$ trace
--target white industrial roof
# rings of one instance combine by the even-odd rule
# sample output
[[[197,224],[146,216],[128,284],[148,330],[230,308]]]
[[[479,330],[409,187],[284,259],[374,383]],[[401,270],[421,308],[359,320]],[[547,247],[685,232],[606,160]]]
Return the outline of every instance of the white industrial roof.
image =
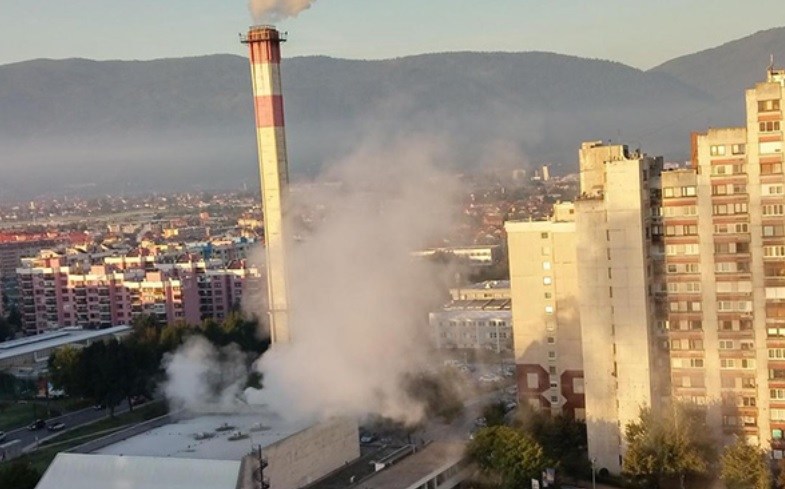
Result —
[[[241,465],[240,461],[175,459],[148,457],[137,457],[59,453],[48,469],[35,489],[236,489]]]
[[[96,330],[86,330],[78,328],[66,328],[56,331],[4,342],[0,342],[0,360],[16,357],[16,356],[28,354],[47,349],[60,347],[69,344],[88,340],[100,337],[128,332],[132,329],[128,326],[117,326],[109,328]]]
[[[269,414],[230,414],[226,415],[212,415],[182,420],[177,422],[159,427],[95,451],[98,454],[224,460],[239,460],[244,456],[251,452],[251,447],[260,445],[264,448],[308,427],[307,423],[291,423]],[[243,436],[241,439],[232,441],[228,439],[238,430]],[[220,431],[216,429],[226,425],[233,428]]]

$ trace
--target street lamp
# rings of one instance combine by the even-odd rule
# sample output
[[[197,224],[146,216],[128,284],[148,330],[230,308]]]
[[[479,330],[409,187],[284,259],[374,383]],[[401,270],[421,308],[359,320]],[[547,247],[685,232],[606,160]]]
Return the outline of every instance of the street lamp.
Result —
[[[596,481],[595,477],[596,471],[596,457],[593,457],[591,460],[592,481],[592,489],[596,489]]]

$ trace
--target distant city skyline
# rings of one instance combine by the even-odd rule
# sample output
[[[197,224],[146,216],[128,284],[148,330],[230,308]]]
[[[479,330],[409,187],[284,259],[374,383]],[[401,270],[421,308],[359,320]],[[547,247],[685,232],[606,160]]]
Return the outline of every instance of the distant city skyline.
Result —
[[[280,29],[291,33],[286,56],[319,55],[356,59],[379,59],[433,52],[456,51],[547,51],[584,57],[607,59],[646,69],[678,56],[689,54],[783,24],[781,18],[759,14],[781,8],[779,0],[760,0],[754,9],[740,2],[729,0],[664,1],[643,3],[614,0],[539,2],[531,0],[497,0],[491,4],[445,0],[374,2],[372,7],[361,0],[317,0],[311,8],[297,17],[278,23]],[[101,2],[97,0],[76,0],[67,4],[37,0],[0,0],[0,65],[37,58],[150,59],[227,53],[246,54],[235,36],[253,23],[244,0],[218,3],[205,0],[155,2],[151,0]]]

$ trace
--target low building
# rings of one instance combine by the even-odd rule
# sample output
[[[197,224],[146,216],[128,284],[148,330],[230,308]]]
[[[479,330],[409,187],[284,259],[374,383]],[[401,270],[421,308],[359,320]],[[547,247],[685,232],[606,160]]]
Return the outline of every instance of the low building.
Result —
[[[500,262],[504,257],[504,249],[499,245],[474,245],[470,246],[441,247],[422,250],[413,252],[412,255],[420,257],[429,257],[441,255],[449,256],[453,256],[467,260],[470,264],[478,266],[492,266]]]
[[[461,287],[450,288],[450,292],[453,301],[464,300],[502,299],[511,300],[510,281],[506,280],[490,280]]]
[[[34,378],[46,370],[50,354],[56,349],[65,346],[85,347],[97,341],[104,341],[114,338],[120,338],[130,334],[131,330],[129,326],[124,325],[100,330],[85,330],[81,328],[65,328],[55,331],[0,343],[0,371],[9,372],[19,377]]]
[[[457,487],[470,476],[470,466],[465,456],[465,445],[461,443],[446,443],[439,442],[428,445],[420,451],[383,470],[364,480],[358,485],[358,489],[449,489]]]
[[[196,480],[194,487],[253,489],[259,486],[254,474],[258,469],[258,448],[265,463],[264,476],[270,487],[278,489],[298,489],[314,482],[360,457],[359,434],[356,422],[343,418],[335,418],[314,424],[287,421],[268,413],[211,415],[187,419],[157,427],[120,441],[112,436],[108,437],[106,446],[90,442],[90,453],[79,457],[77,469],[67,470],[67,466],[77,464],[69,457],[54,462],[43,478],[41,484],[50,480],[49,473],[60,474],[69,479],[61,485],[39,485],[39,489],[54,487],[109,487],[116,484],[92,485],[93,474],[90,468],[90,457],[94,458],[96,464],[120,464],[127,459],[129,463],[138,464],[138,472],[146,472],[146,467],[168,474],[194,467],[215,465],[225,473],[225,481],[231,481],[230,485],[203,486]],[[161,488],[174,486],[161,485],[139,486],[131,485],[127,487]],[[129,474],[128,477],[145,478],[145,474]]]
[[[454,300],[444,306],[441,311],[429,313],[429,327],[436,347],[440,349],[479,350],[487,350],[499,353],[513,351],[513,325],[509,299],[462,299]],[[462,292],[459,296],[465,296]]]

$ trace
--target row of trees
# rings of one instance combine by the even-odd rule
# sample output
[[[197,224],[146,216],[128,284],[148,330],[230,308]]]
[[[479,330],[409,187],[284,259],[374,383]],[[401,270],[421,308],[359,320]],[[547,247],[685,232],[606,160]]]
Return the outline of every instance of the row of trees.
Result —
[[[107,407],[113,416],[115,407],[125,399],[129,400],[135,396],[150,396],[162,376],[161,362],[164,355],[175,350],[191,335],[201,335],[213,344],[219,347],[233,343],[254,358],[266,350],[270,343],[259,339],[259,324],[257,320],[244,318],[239,312],[232,312],[222,323],[210,319],[195,327],[180,323],[164,325],[153,316],[141,316],[135,319],[131,336],[123,341],[113,340],[94,343],[85,348],[66,347],[58,349],[50,356],[49,363],[50,381],[55,388],[62,389],[71,395],[90,399]]]
[[[628,443],[628,448],[623,459],[623,472],[636,486],[648,488],[679,487],[708,487],[710,479],[719,474],[728,489],[770,489],[772,485],[772,471],[767,454],[762,450],[749,444],[740,436],[720,453],[717,449],[717,443],[706,423],[706,409],[695,405],[676,403],[664,412],[655,413],[649,408],[642,409],[638,420],[628,425],[625,432]],[[785,487],[785,471],[781,470],[776,487]]]

